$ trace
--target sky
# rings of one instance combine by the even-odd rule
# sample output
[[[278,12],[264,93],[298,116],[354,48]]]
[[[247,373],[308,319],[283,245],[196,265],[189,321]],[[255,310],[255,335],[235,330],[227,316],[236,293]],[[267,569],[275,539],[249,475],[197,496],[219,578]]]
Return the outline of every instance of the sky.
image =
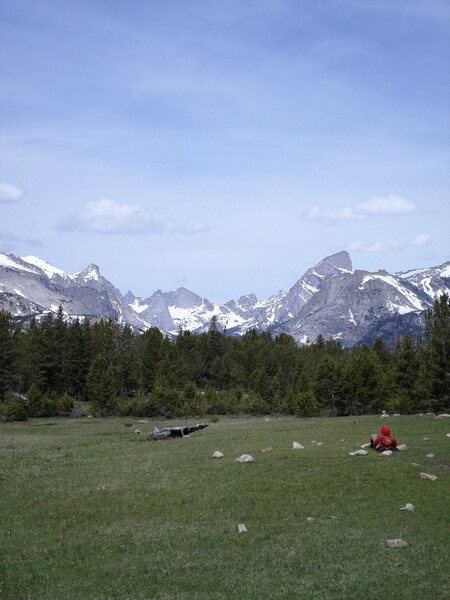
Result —
[[[80,271],[90,263],[99,264],[102,274],[122,291],[146,297],[158,289],[169,291],[181,286],[219,303],[252,292],[262,299],[290,287],[311,266],[333,252],[348,250],[357,269],[396,271],[438,265],[450,259],[449,137],[450,75],[450,1],[438,0],[21,0],[0,0],[0,252],[37,256],[68,272]]]

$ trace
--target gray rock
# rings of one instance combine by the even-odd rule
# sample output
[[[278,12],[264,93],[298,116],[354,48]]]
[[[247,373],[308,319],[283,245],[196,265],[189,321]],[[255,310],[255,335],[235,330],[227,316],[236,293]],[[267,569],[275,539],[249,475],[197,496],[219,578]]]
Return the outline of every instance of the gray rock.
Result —
[[[403,539],[389,539],[385,541],[386,546],[389,548],[403,548],[408,546],[408,542],[401,540]]]

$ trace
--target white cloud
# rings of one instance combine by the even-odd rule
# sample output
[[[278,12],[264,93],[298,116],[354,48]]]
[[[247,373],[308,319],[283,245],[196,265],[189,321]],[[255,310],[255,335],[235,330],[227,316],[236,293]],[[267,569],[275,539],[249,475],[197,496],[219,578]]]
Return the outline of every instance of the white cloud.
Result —
[[[423,234],[423,233],[416,236],[413,241],[413,245],[416,246],[422,246],[426,244],[431,241],[432,237],[428,234]]]
[[[418,234],[413,240],[404,242],[395,239],[378,241],[370,243],[364,243],[360,241],[351,243],[348,247],[350,251],[362,253],[367,253],[388,252],[394,250],[403,249],[414,246],[421,246],[432,240],[431,236],[427,234]]]
[[[22,199],[24,194],[24,191],[18,187],[12,184],[4,182],[0,182],[0,203],[5,202],[14,202],[18,201]]]
[[[308,220],[326,222],[334,222],[350,220],[356,220],[364,218],[364,216],[355,212],[355,210],[351,207],[345,207],[338,209],[328,209],[318,206],[314,206],[303,216]]]
[[[373,243],[369,244],[365,244],[361,242],[355,242],[349,245],[349,250],[354,252],[369,253],[385,252],[397,249],[404,247],[402,243],[398,240],[385,240],[381,241],[377,241]]]
[[[409,201],[397,195],[392,194],[385,197],[375,197],[359,204],[357,208],[361,214],[369,215],[372,214],[388,214],[405,213],[414,211],[416,207]]]
[[[61,225],[61,229],[72,231],[82,231],[105,234],[159,234],[176,233],[193,234],[208,231],[209,227],[203,222],[191,220],[180,222],[168,219],[157,219],[151,216],[149,212],[140,206],[119,203],[109,199],[102,199],[87,203],[80,215],[67,218]]]
[[[343,221],[356,220],[362,220],[375,215],[387,215],[407,213],[415,210],[416,208],[414,204],[400,196],[393,194],[383,197],[375,197],[355,205],[339,208],[324,208],[320,206],[314,206],[303,214],[303,218],[307,220],[316,221],[327,223],[335,223]]]

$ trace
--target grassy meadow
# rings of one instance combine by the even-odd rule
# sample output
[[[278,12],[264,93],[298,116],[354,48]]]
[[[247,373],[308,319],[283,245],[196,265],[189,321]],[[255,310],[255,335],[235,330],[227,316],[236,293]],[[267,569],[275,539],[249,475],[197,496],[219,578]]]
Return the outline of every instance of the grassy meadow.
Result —
[[[158,600],[243,599],[363,599],[373,595],[412,600],[450,599],[448,568],[450,525],[450,419],[425,416],[400,417],[383,420],[377,417],[299,419],[286,417],[224,418],[187,438],[149,443],[145,438],[155,425],[193,423],[193,419],[143,422],[132,418],[37,419],[22,423],[0,424],[0,598],[5,600],[152,599]],[[408,444],[409,450],[384,459],[372,451],[361,457],[349,456],[387,421],[398,441]],[[385,548],[387,538],[402,538],[410,544],[404,549]],[[237,464],[235,459],[245,452],[255,456],[255,463]],[[439,476],[436,482],[420,480],[421,470]],[[398,511],[408,501],[416,506],[416,512]],[[226,455],[218,461],[210,458],[216,448]],[[238,534],[237,523],[245,523],[249,533]],[[292,450],[292,441],[303,443],[305,450]],[[261,449],[272,445],[273,452],[261,453]]]

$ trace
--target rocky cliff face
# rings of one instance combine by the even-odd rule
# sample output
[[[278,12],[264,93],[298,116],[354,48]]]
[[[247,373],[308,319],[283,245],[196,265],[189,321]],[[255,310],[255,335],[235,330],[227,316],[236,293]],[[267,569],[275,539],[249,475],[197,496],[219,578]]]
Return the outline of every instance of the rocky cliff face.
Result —
[[[172,292],[157,291],[145,299],[138,298],[130,291],[124,296],[100,272],[98,266],[92,264],[80,272],[68,274],[38,258],[0,254],[0,309],[7,310],[23,325],[33,316],[39,318],[48,313],[56,313],[60,304],[67,319],[88,317],[92,320],[110,318],[130,325],[138,332],[154,326],[169,334],[176,334],[180,328],[199,333],[207,329],[214,315],[220,328],[234,335],[241,335],[250,329],[269,330],[275,335],[284,332],[290,334],[301,345],[315,340],[319,334],[328,339],[337,339],[346,347],[361,343],[372,343],[377,336],[383,337],[388,343],[405,334],[418,335],[424,331],[424,312],[441,293],[450,293],[450,262],[437,267],[392,274],[382,270],[374,273],[358,270],[353,273],[351,260],[347,252],[343,251],[327,257],[311,268],[286,292],[280,292],[265,300],[258,300],[254,294],[248,294],[220,306],[182,287]]]

